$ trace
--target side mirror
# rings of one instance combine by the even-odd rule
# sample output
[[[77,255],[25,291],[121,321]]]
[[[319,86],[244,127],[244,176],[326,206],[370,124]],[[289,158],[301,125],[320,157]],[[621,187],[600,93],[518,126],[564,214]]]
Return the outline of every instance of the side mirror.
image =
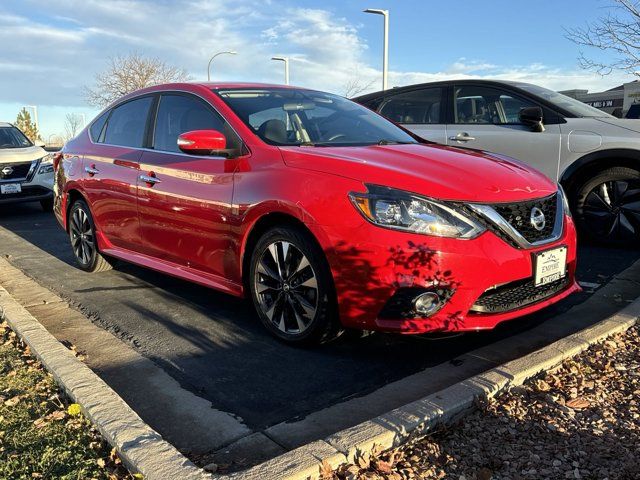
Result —
[[[181,151],[185,153],[197,155],[210,155],[227,156],[226,145],[226,138],[222,133],[216,130],[195,130],[180,134],[177,140],[177,144]]]
[[[544,132],[543,117],[543,112],[541,107],[535,106],[533,107],[526,107],[521,109],[519,113],[519,118],[521,123],[531,127],[532,131],[537,132]]]
[[[45,142],[41,140],[35,140],[34,143],[35,146],[39,147],[43,147],[45,146]]]

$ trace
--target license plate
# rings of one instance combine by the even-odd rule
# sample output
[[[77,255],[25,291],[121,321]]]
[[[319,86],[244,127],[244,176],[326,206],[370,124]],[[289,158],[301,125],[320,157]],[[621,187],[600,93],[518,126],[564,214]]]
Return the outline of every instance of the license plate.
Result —
[[[538,253],[535,257],[535,286],[541,286],[558,280],[562,278],[566,275],[566,269],[567,247],[562,247],[553,249]]]
[[[11,183],[13,184],[8,184],[0,185],[0,193],[3,194],[10,194],[21,193],[21,185],[17,183]]]

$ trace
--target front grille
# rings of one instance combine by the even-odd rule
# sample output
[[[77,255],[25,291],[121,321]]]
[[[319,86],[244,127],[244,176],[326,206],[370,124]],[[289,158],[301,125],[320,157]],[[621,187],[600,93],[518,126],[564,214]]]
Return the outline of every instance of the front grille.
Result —
[[[18,163],[0,163],[0,181],[13,180],[25,180],[29,175],[33,162],[20,162]]]
[[[554,229],[557,210],[557,193],[548,197],[536,200],[516,203],[502,204],[496,204],[492,205],[496,212],[500,215],[529,242],[533,243],[547,239],[552,236]],[[535,229],[531,221],[531,212],[536,207],[542,211],[546,220],[544,227],[540,230]]]
[[[471,308],[471,313],[499,313],[511,311],[540,301],[552,296],[559,292],[568,286],[570,277],[566,276],[554,282],[541,286],[536,287],[533,279],[509,283],[500,287],[491,289],[482,294]]]

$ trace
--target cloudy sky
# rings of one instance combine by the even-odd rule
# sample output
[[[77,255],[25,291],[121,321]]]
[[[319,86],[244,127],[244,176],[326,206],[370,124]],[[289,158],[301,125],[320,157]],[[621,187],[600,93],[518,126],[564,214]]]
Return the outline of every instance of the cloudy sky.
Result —
[[[356,80],[373,91],[381,88],[382,17],[361,13],[364,8],[390,9],[390,86],[452,78],[473,77],[505,78],[528,81],[555,89],[585,88],[594,91],[613,87],[632,78],[617,73],[604,77],[580,69],[577,60],[580,49],[564,37],[564,28],[578,27],[606,13],[611,0],[484,0],[245,0],[3,0],[0,19],[0,120],[13,121],[22,105],[38,105],[41,132],[45,138],[62,132],[65,113],[84,113],[89,121],[97,112],[84,101],[83,87],[92,84],[95,73],[104,68],[108,57],[133,52],[156,57],[188,71],[194,80],[206,80],[206,66],[211,54],[221,50],[237,50],[238,56],[219,56],[213,64],[212,79],[283,82],[283,64],[269,60],[272,55],[291,56],[291,83],[344,94],[347,84]]]

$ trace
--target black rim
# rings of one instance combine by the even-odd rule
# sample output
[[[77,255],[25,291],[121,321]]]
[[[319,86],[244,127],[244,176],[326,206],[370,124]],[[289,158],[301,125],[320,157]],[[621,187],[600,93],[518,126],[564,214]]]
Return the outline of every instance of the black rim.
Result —
[[[605,240],[624,241],[629,241],[637,239],[640,233],[640,180],[615,180],[602,183],[589,192],[584,201],[581,214],[583,219],[592,233]]]
[[[89,265],[95,252],[95,240],[92,228],[88,216],[85,211],[79,208],[73,212],[70,227],[70,236],[73,250],[76,257],[83,265]]]
[[[281,332],[285,334],[299,334],[307,330],[316,315],[318,304],[318,285],[316,275],[306,256],[292,243],[285,241],[277,241],[272,243],[262,252],[256,267],[254,278],[257,300],[260,310],[273,325]]]

